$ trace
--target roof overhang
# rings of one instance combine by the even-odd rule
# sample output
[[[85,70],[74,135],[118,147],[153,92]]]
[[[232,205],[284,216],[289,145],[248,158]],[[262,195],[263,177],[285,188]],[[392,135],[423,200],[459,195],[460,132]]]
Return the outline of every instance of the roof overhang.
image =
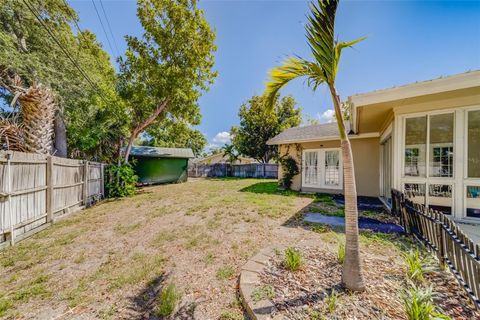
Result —
[[[409,100],[420,99],[420,97],[433,96],[444,93],[470,89],[477,87],[480,88],[480,71],[472,71],[466,73],[445,77],[427,81],[418,82],[393,88],[375,91],[367,93],[350,96],[348,100],[352,107],[351,112],[351,128],[354,133],[359,133],[360,109],[373,108],[379,109],[380,105],[386,110],[379,110],[376,112],[383,112],[386,119],[396,105]]]
[[[269,141],[267,141],[267,145],[279,145],[290,144],[305,143],[312,142],[331,141],[340,140],[340,136],[324,136],[326,137],[321,137],[306,139],[299,139],[285,140],[273,142]],[[376,138],[380,137],[380,133],[378,132],[373,132],[369,133],[361,134],[356,134],[348,135],[349,139],[357,139]]]

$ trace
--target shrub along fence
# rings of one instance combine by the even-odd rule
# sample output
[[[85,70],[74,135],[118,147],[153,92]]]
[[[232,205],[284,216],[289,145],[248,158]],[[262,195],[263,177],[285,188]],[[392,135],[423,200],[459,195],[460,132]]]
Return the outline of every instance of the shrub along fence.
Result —
[[[396,190],[392,190],[392,212],[400,217],[401,222],[407,234],[413,235],[420,240],[431,250],[436,253],[438,259],[441,264],[447,265],[478,308],[480,308],[480,245],[473,243],[455,223],[443,213],[430,209],[406,199],[402,193]]]
[[[7,151],[0,151],[0,248],[10,245],[35,233],[50,225],[57,217],[82,209],[103,198],[104,194],[104,165],[100,163],[87,161],[61,158],[53,156],[38,154]]]
[[[265,164],[261,163],[249,164],[238,164],[232,165],[224,163],[217,163],[219,164],[206,165],[194,164],[189,167],[188,174],[189,177],[230,177],[253,178],[265,178],[278,179],[278,164]]]

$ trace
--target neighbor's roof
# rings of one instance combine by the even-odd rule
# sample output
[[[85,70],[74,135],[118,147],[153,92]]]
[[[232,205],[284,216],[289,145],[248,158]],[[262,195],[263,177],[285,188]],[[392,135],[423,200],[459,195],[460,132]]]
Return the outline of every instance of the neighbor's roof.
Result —
[[[133,146],[130,154],[133,156],[151,157],[164,158],[194,158],[193,150],[189,148],[163,148],[159,147],[139,146]]]
[[[323,140],[333,140],[339,138],[338,126],[336,122],[331,123],[320,124],[305,126],[295,127],[287,129],[282,132],[276,136],[268,140],[266,144],[273,145],[295,143]],[[350,132],[350,126],[347,120],[345,123],[347,133]]]

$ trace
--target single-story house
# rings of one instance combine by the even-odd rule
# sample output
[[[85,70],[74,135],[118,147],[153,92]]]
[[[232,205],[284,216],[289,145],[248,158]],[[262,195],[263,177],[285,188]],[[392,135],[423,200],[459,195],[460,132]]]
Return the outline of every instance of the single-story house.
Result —
[[[219,152],[205,157],[204,158],[194,159],[192,162],[198,165],[211,165],[221,163],[229,163],[229,159],[226,155],[224,156],[223,152]],[[246,164],[257,163],[259,162],[254,159],[248,157],[240,156],[238,158],[233,164]]]
[[[391,202],[391,188],[401,190],[415,201],[452,215],[456,219],[480,221],[480,70],[352,96],[348,100],[351,106],[350,119],[346,124],[352,146],[358,196],[379,197],[388,207]],[[287,129],[267,142],[271,145],[278,145],[280,155],[289,154],[297,160],[301,173],[293,179],[292,189],[309,192],[343,193],[342,160],[338,131],[336,122]],[[279,178],[283,174],[279,168]]]
[[[164,148],[144,146],[133,146],[130,155],[129,159],[133,160],[133,167],[136,174],[139,178],[138,182],[142,184],[153,184],[170,183],[183,182],[187,181],[188,160],[195,156],[190,148]]]

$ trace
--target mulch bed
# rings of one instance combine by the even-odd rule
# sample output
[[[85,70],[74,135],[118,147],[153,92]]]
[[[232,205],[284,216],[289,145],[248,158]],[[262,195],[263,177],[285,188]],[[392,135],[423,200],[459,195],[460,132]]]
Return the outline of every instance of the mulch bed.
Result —
[[[347,291],[341,284],[341,266],[338,262],[335,254],[321,248],[306,247],[301,249],[304,260],[304,265],[300,271],[289,271],[283,267],[283,253],[272,257],[261,275],[262,286],[270,286],[274,288],[275,295],[272,301],[278,310],[271,316],[275,319],[338,319],[406,319],[401,293],[405,286],[405,267],[401,258],[391,252],[383,257],[364,255],[364,276],[367,287],[365,292],[360,293]],[[437,304],[443,311],[454,319],[480,319],[480,314],[476,313],[454,279],[448,272],[437,271],[430,274],[427,278],[429,282],[435,283],[434,290],[438,293]],[[331,313],[328,307],[328,296],[334,289],[338,294],[336,306]]]

